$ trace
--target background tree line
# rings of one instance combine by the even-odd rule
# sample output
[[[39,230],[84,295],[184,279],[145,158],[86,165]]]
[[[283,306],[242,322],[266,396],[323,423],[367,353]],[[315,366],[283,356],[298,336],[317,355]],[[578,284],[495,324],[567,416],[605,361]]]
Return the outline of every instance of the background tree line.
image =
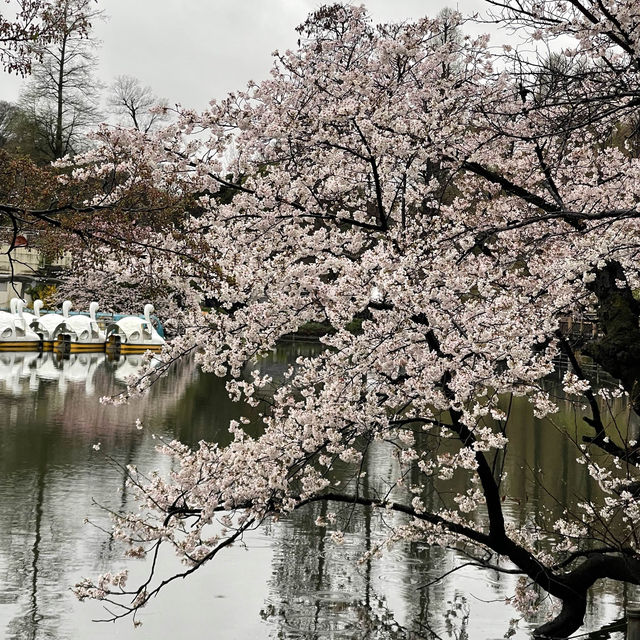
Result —
[[[107,87],[96,76],[99,43],[95,38],[93,28],[96,22],[104,18],[104,12],[95,0],[19,0],[13,3],[15,11],[12,19],[0,17],[0,64],[6,73],[14,73],[25,77],[24,89],[16,102],[0,99],[0,211],[3,215],[1,240],[10,250],[18,233],[29,236],[29,246],[36,246],[52,257],[78,240],[84,241],[94,233],[99,222],[90,212],[67,208],[70,203],[79,201],[85,194],[76,187],[68,189],[57,180],[60,171],[51,167],[52,161],[88,150],[91,144],[88,134],[102,122],[109,121],[117,126],[131,127],[145,134],[167,119],[166,101],[159,99],[150,87],[127,75],[120,75]],[[30,209],[65,211],[66,216],[23,216],[19,212]],[[143,201],[146,206],[156,199],[157,193],[145,192]],[[66,228],[74,228],[76,232],[60,233]],[[159,207],[162,211],[167,204],[166,199]],[[133,206],[130,200],[123,206]]]
[[[167,115],[160,110],[149,112],[155,106],[166,107],[166,103],[155,96],[151,88],[143,85],[135,78],[125,75],[118,76],[109,87],[105,87],[96,77],[98,43],[93,35],[92,26],[105,15],[94,0],[57,0],[53,5],[55,13],[48,37],[44,37],[43,30],[29,30],[25,24],[23,38],[32,38],[28,65],[5,64],[6,70],[30,75],[17,103],[0,100],[0,147],[12,153],[29,157],[40,165],[88,149],[86,134],[104,120],[109,119],[126,126],[131,126],[146,133]],[[105,105],[101,104],[106,93]],[[5,42],[5,57],[8,46]]]

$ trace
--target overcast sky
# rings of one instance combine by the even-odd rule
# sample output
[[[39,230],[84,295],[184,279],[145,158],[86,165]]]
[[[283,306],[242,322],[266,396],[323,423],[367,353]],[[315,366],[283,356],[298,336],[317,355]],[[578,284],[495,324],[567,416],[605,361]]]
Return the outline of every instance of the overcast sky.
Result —
[[[308,13],[323,3],[318,0],[99,0],[107,19],[95,25],[95,33],[101,44],[97,52],[100,61],[99,78],[107,85],[118,75],[136,76],[144,85],[150,85],[157,96],[168,99],[169,104],[179,103],[194,108],[204,108],[210,99],[223,97],[227,92],[244,87],[249,80],[258,81],[267,76],[271,63],[271,53],[276,49],[284,50],[295,45],[297,38],[295,27],[303,21]],[[444,6],[456,7],[465,14],[485,9],[481,0],[363,0],[376,22],[419,18],[426,14],[434,17]],[[0,72],[0,99],[15,101],[18,97],[23,81]]]

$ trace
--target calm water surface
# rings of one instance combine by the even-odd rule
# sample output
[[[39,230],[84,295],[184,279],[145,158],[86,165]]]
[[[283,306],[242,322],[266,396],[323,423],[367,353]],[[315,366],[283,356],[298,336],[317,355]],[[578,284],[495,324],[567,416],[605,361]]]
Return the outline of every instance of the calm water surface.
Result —
[[[0,636],[9,639],[154,639],[197,637],[216,639],[305,638],[439,638],[482,640],[504,637],[517,613],[503,601],[512,593],[514,577],[467,567],[430,585],[438,576],[466,562],[454,552],[417,544],[398,546],[381,558],[365,563],[356,562],[384,533],[385,523],[378,514],[355,512],[344,546],[336,547],[313,522],[328,507],[318,504],[288,519],[259,529],[184,582],[170,585],[142,614],[143,626],[135,631],[128,619],[114,625],[91,622],[105,614],[98,603],[77,603],[69,589],[79,578],[128,567],[133,581],[144,573],[144,561],[122,560],[122,549],[99,528],[110,524],[99,503],[115,510],[129,503],[123,474],[104,454],[123,465],[134,464],[140,469],[166,468],[166,461],[154,450],[158,438],[176,438],[192,444],[203,438],[225,442],[229,420],[238,416],[241,408],[226,399],[223,380],[200,372],[191,361],[182,363],[146,396],[124,407],[99,404],[99,397],[116,393],[139,364],[137,355],[109,363],[103,354],[78,354],[60,362],[51,354],[3,354],[0,362]],[[576,454],[555,427],[577,431],[580,423],[567,408],[553,423],[536,421],[523,403],[516,403],[510,456],[506,460],[508,517],[525,527],[543,509],[556,511],[564,498],[594,492],[583,466],[571,464]],[[624,601],[635,596],[619,585],[604,584],[593,594],[588,613],[588,631],[622,618]],[[368,475],[374,484],[393,476],[396,470],[388,450],[380,444],[368,459]],[[260,366],[275,374],[313,346],[287,345]],[[549,486],[557,488],[556,496],[547,495],[532,479],[530,469],[541,469]],[[534,623],[520,622],[511,638],[527,638]],[[177,565],[173,557],[162,558],[164,572]],[[624,634],[612,632],[592,637],[622,639]],[[135,428],[136,417],[145,424],[142,432]],[[99,453],[91,447],[100,441]]]

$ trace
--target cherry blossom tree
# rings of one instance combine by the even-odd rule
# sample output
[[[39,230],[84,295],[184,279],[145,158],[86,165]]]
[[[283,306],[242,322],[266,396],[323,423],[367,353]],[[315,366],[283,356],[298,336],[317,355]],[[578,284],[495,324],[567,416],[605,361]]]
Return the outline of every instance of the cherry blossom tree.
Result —
[[[567,637],[582,625],[589,589],[603,577],[640,585],[638,474],[640,453],[626,426],[605,411],[613,396],[626,398],[634,415],[640,411],[639,242],[640,162],[632,136],[640,97],[640,14],[635,0],[509,0],[492,2],[498,20],[525,39],[525,50],[507,47],[497,56],[484,37],[443,37],[442,19],[373,26],[363,8],[335,5],[320,8],[300,27],[300,47],[277,55],[270,79],[231,95],[201,113],[181,108],[177,121],[158,133],[104,129],[96,134],[101,145],[69,163],[68,181],[102,186],[84,206],[106,212],[146,185],[162,193],[191,194],[186,214],[163,228],[148,224],[110,255],[146,267],[153,254],[155,278],[173,288],[182,332],[162,354],[166,365],[192,351],[203,368],[226,378],[229,396],[250,406],[266,402],[259,435],[249,435],[245,419],[230,424],[231,444],[202,443],[194,449],[173,441],[162,446],[174,471],[144,475],[131,468],[129,481],[142,502],[138,512],[115,514],[114,536],[128,543],[131,557],[151,557],[148,581],[129,588],[126,573],[108,574],[76,585],[77,596],[110,602],[115,618],[135,613],[170,581],[189,575],[258,524],[319,501],[394,512],[387,541],[370,553],[401,541],[416,540],[459,548],[483,566],[521,576],[514,602],[525,610],[536,601],[535,585],[558,600],[561,612],[537,630],[537,636]],[[563,384],[568,397],[587,406],[589,435],[572,442],[577,463],[585,465],[599,490],[567,505],[562,519],[539,517],[525,529],[508,519],[500,461],[508,452],[509,433],[517,428],[504,403],[510,395],[527,397],[537,417],[558,410],[544,382],[561,353],[571,362]],[[319,355],[300,358],[280,382],[254,371],[257,360],[310,320],[327,325]],[[361,475],[370,448],[386,442],[400,469],[392,484],[365,491]],[[577,342],[561,331],[562,321],[592,309],[601,327],[596,340]],[[618,387],[597,391],[582,370],[586,355],[620,381]],[[156,558],[163,547],[173,547],[188,568],[173,576],[155,576]],[[571,62],[570,68],[536,56],[529,44],[546,41]],[[426,494],[454,477],[466,477],[465,489],[426,501]],[[338,544],[344,523],[332,512],[322,521]],[[352,467],[351,482],[336,484],[331,471],[338,465]],[[144,375],[130,393],[144,391],[163,367]],[[95,249],[81,258],[105,266],[105,253]],[[115,232],[107,225],[93,235],[108,241]],[[114,269],[111,279],[120,283],[129,276]],[[361,319],[361,330],[349,330],[354,319]]]

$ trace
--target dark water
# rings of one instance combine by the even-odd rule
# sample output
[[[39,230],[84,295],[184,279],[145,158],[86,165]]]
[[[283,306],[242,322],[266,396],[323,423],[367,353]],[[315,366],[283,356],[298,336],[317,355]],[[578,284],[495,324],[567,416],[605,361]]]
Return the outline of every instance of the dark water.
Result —
[[[105,615],[98,603],[78,603],[68,589],[83,576],[95,576],[104,571],[130,568],[130,584],[145,572],[143,561],[122,560],[122,549],[99,528],[110,524],[99,503],[115,510],[129,503],[122,472],[107,456],[121,465],[134,464],[140,469],[166,468],[166,461],[154,450],[159,438],[175,438],[192,444],[203,438],[224,442],[228,421],[238,415],[240,407],[227,401],[222,380],[199,372],[192,362],[183,362],[145,397],[123,407],[100,404],[99,397],[117,393],[125,377],[136,369],[138,356],[109,363],[103,354],[80,354],[60,363],[50,354],[2,354],[0,359],[0,637],[15,639],[162,639],[196,637],[223,639],[282,638],[468,638],[472,640],[505,637],[518,614],[503,601],[513,592],[514,577],[467,567],[431,584],[440,575],[467,561],[452,551],[415,544],[400,545],[376,560],[358,564],[358,558],[382,537],[386,525],[380,515],[355,511],[344,545],[336,547],[313,521],[328,507],[320,504],[256,531],[186,581],[171,585],[143,611],[141,628],[134,630],[129,620],[112,625],[94,623],[91,619]],[[572,463],[577,455],[561,431],[580,435],[580,422],[568,405],[552,421],[536,421],[523,402],[513,404],[510,452],[505,462],[508,518],[519,526],[526,526],[543,510],[557,512],[566,498],[594,492],[584,467]],[[603,583],[595,590],[589,605],[587,630],[593,630],[622,617],[625,600],[636,598],[621,585]],[[369,475],[379,482],[394,475],[394,462],[384,444],[378,445],[367,460]],[[312,346],[288,345],[260,366],[275,374]],[[541,470],[554,495],[545,492],[533,479],[532,469]],[[533,623],[520,622],[511,637],[527,638]],[[162,571],[178,566],[173,558],[162,558]],[[599,638],[623,638],[623,633],[604,633]],[[140,418],[145,428],[136,430],[135,419]],[[91,446],[100,442],[99,453]]]

